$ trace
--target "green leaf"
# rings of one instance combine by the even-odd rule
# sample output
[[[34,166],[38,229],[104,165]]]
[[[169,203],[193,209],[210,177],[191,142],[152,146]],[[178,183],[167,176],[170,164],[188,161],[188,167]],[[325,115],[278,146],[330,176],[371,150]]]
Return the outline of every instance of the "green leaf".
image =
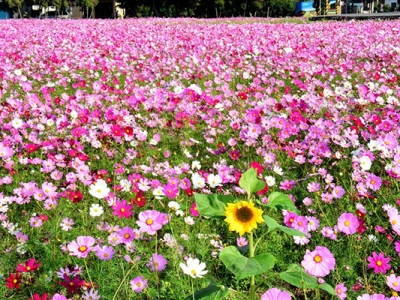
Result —
[[[238,280],[255,275],[261,274],[266,272],[273,267],[276,260],[274,256],[268,253],[261,254],[252,258],[248,258],[244,256],[233,246],[228,246],[230,247],[226,247],[221,251],[219,256],[221,260],[225,265],[235,276],[237,280]]]
[[[263,189],[266,185],[267,184],[263,181],[258,179],[257,176],[257,172],[255,169],[251,168],[245,172],[241,177],[239,181],[239,186],[247,192],[248,196],[250,196],[254,193]]]
[[[279,224],[272,218],[266,215],[263,215],[264,220],[265,220],[268,227],[268,232],[270,232],[276,229],[278,229],[284,232],[289,235],[294,236],[305,236],[305,233],[302,232],[298,230],[284,226]]]
[[[224,298],[229,295],[229,289],[224,286],[215,284],[216,283],[210,283],[207,287],[201,290],[195,292],[194,297],[195,299],[212,300],[219,300]],[[193,299],[193,298],[192,294],[190,296],[185,299],[189,300]]]
[[[267,206],[272,208],[274,209],[278,209],[282,210],[283,209],[298,213],[299,214],[300,213],[297,209],[292,201],[289,197],[288,195],[278,192],[272,192],[268,197],[268,202]]]
[[[210,217],[220,218],[224,218],[225,211],[225,207],[226,203],[233,203],[235,199],[234,197],[229,195],[211,194],[201,194],[195,193],[194,195],[197,206],[198,212],[199,210],[200,215]]]
[[[326,291],[327,292],[332,295],[337,295],[334,288],[330,285],[326,283],[322,283],[324,284],[321,284],[317,287],[319,288]]]
[[[291,284],[299,288],[303,288],[308,289],[306,288],[314,289],[319,287],[318,283],[316,278],[306,273],[304,269],[298,265],[294,264],[292,264],[287,271],[283,272],[282,271],[279,275],[282,279]]]

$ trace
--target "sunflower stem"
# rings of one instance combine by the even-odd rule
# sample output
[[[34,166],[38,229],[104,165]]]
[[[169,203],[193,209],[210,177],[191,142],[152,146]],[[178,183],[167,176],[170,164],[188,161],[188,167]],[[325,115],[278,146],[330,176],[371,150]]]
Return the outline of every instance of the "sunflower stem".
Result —
[[[250,287],[250,298],[251,300],[255,300],[255,276],[253,275],[251,276]],[[251,232],[249,236],[249,256],[250,258],[254,257],[254,245],[253,236],[253,232]]]

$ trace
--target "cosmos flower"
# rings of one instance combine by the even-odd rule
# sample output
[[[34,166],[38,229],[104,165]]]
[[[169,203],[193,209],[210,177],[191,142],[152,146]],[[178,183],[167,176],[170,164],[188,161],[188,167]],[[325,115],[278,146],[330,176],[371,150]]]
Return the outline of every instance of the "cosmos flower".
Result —
[[[391,267],[389,264],[390,258],[385,258],[383,253],[376,254],[378,253],[374,252],[373,251],[372,256],[371,256],[367,258],[368,262],[369,262],[368,267],[375,270],[373,271],[377,274],[379,273],[386,274],[387,271],[391,269]]]
[[[36,262],[35,264],[35,260],[34,258],[30,258],[24,265],[19,264],[17,265],[16,270],[17,272],[21,272],[23,273],[33,271],[39,268],[40,264],[40,262]]]
[[[327,275],[334,269],[335,265],[335,259],[331,252],[325,247],[321,246],[317,246],[312,252],[307,249],[303,260],[300,264],[305,268],[306,272],[313,276],[318,277],[323,277]]]
[[[142,276],[137,276],[132,280],[130,281],[131,287],[134,292],[139,293],[143,291],[143,289],[147,288],[148,284],[148,280],[143,278]]]
[[[157,272],[161,271],[165,269],[168,261],[161,255],[156,253],[154,253],[151,257],[149,262],[145,265],[152,271],[157,271]]]
[[[292,299],[290,295],[290,294],[285,291],[281,291],[280,289],[276,288],[272,288],[267,291],[261,296],[261,300],[290,300]]]
[[[94,249],[93,245],[94,245],[96,241],[93,237],[89,236],[78,236],[76,241],[73,241],[69,243],[67,247],[70,252],[71,257],[72,256],[76,256],[79,258],[86,258],[89,252],[90,252]]]
[[[140,213],[138,218],[140,219],[136,222],[138,226],[140,226],[141,231],[144,232],[148,233],[150,235],[154,235],[158,230],[162,228],[161,215],[161,213],[155,210],[147,210],[145,211]]]
[[[359,222],[356,216],[351,213],[344,213],[338,218],[338,222],[337,226],[338,230],[342,232],[347,235],[352,234],[356,232],[359,225]]]
[[[186,274],[193,278],[202,278],[208,271],[204,269],[206,268],[206,264],[202,262],[200,264],[200,262],[197,258],[193,259],[194,258],[189,257],[186,262],[186,264],[182,263],[180,263],[180,267],[183,271]]]

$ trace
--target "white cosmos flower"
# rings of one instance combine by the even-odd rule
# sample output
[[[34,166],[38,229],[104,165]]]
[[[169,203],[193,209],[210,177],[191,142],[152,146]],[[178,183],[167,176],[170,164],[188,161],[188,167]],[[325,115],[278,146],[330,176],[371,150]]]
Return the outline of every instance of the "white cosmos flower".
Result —
[[[277,174],[282,176],[284,174],[282,168],[276,165],[274,165],[273,170],[276,174],[277,172]]]
[[[201,170],[199,169],[201,169],[201,165],[199,161],[193,161],[191,167],[193,169]]]
[[[160,186],[156,188],[153,191],[153,195],[154,195],[156,199],[160,200],[161,199],[165,196],[164,192],[162,191],[162,187]]]
[[[201,278],[209,271],[205,270],[206,266],[205,263],[200,263],[199,259],[188,258],[188,259],[185,264],[180,262],[180,266],[184,273],[192,277],[193,278]]]
[[[122,191],[125,192],[129,192],[131,187],[131,183],[126,179],[122,179],[120,182],[121,188],[122,186]]]
[[[190,216],[188,216],[184,218],[184,222],[189,225],[194,225],[195,223],[194,219]]]
[[[18,129],[22,127],[23,126],[23,122],[22,119],[18,118],[14,118],[12,121],[12,124],[11,124],[13,128]]]
[[[209,175],[207,178],[208,183],[212,189],[213,188],[214,188],[218,186],[221,186],[222,180],[222,178],[217,174],[218,175],[210,174]]]
[[[170,201],[168,204],[168,207],[175,211],[176,211],[180,208],[180,204],[178,202],[174,201]]]
[[[276,182],[275,178],[272,176],[266,176],[265,179],[268,186],[269,187],[274,186]]]
[[[370,170],[372,164],[371,159],[367,156],[362,156],[360,160],[360,165],[361,169],[365,171]]]
[[[90,208],[90,213],[89,211],[90,216],[94,217],[101,216],[103,213],[104,212],[103,207],[98,204],[92,204]]]
[[[370,151],[373,151],[380,150],[381,147],[380,146],[379,142],[376,140],[370,140],[369,144],[368,142],[368,147]]]
[[[200,174],[196,173],[195,173],[193,174],[192,175],[192,179],[191,177],[194,189],[199,189],[204,187],[205,185],[205,180]]]
[[[105,198],[110,192],[110,190],[107,186],[106,182],[102,179],[98,179],[95,184],[90,185],[89,190],[89,194],[96,198],[101,199]]]

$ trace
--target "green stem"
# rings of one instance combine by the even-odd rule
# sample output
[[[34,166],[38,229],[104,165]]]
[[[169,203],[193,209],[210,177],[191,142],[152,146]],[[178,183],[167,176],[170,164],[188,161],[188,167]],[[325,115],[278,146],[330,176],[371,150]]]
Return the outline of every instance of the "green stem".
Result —
[[[87,264],[86,259],[82,259],[84,260],[85,268],[89,278],[91,284],[93,284],[93,282],[90,275]]]
[[[122,285],[125,281],[125,280],[130,273],[134,268],[135,266],[136,268],[136,264],[135,263],[132,267],[126,274],[122,280],[115,293],[112,299],[113,300],[115,299]]]
[[[251,300],[255,300],[255,276],[253,275],[251,276],[250,287],[250,298]],[[253,232],[251,232],[249,236],[249,256],[250,258],[254,257],[254,245],[253,236]]]
[[[192,294],[192,299],[195,300],[194,286],[193,281],[191,278],[191,282]]]

